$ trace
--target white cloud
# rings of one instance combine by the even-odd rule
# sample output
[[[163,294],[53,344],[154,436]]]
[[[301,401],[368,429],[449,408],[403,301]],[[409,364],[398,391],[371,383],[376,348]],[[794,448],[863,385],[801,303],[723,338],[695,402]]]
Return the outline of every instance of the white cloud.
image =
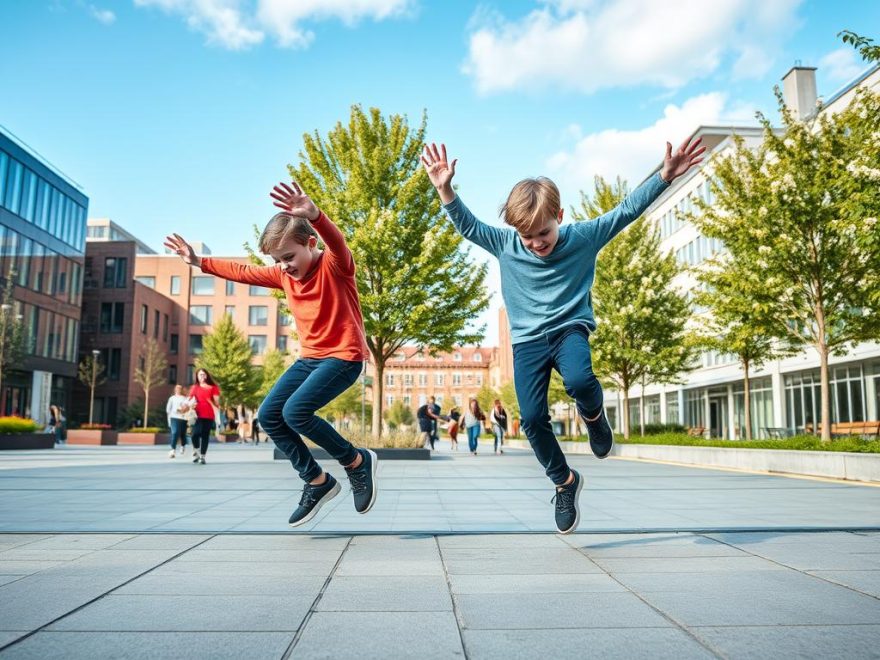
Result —
[[[654,0],[548,0],[519,21],[507,21],[496,13],[477,12],[472,20],[469,53],[462,70],[473,77],[476,87],[482,94],[510,90],[535,90],[549,86],[588,92],[607,87],[650,84],[674,89],[716,70],[726,58],[734,58],[733,73],[735,77],[761,76],[773,64],[774,49],[798,25],[794,14],[801,0],[689,0],[663,4]]]
[[[110,25],[115,22],[116,16],[113,11],[105,9],[100,9],[93,5],[89,5],[88,9],[93,18],[94,18],[99,22],[105,25]]]
[[[825,78],[834,83],[842,84],[850,81],[860,74],[865,68],[865,63],[860,60],[855,50],[850,47],[843,47],[828,53],[822,57],[819,63],[819,70]]]
[[[267,36],[272,36],[281,47],[307,48],[314,39],[314,33],[303,27],[303,23],[310,21],[337,20],[348,26],[352,26],[362,19],[382,20],[404,14],[410,9],[411,0],[134,0],[136,5],[157,7],[168,13],[182,16],[191,28],[206,35],[209,43],[233,50],[245,49],[263,42]]]
[[[601,175],[607,180],[621,175],[633,188],[662,161],[667,140],[675,147],[701,125],[735,125],[754,124],[754,111],[744,105],[729,105],[725,94],[713,92],[687,99],[681,106],[670,104],[664,109],[663,116],[653,124],[644,128],[630,131],[610,129],[586,135],[579,140],[571,150],[558,152],[547,160],[548,169],[561,188],[567,191],[592,190],[594,175]]]

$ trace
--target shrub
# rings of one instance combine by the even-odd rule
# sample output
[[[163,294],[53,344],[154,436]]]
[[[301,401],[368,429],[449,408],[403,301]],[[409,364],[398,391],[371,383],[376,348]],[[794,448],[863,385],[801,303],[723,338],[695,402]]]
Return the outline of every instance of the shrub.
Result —
[[[162,432],[162,429],[158,427],[148,427],[144,428],[140,427],[131,428],[126,430],[125,432],[130,433],[158,433]]]
[[[0,416],[0,433],[6,434],[23,433],[32,433],[43,427],[33,419],[25,418],[14,416]]]
[[[97,423],[84,423],[78,428],[84,430],[111,430],[113,426],[109,424]]]
[[[802,435],[781,439],[768,439],[747,441],[694,437],[683,434],[669,434],[641,437],[632,435],[629,441],[623,440],[622,436],[615,436],[615,442],[638,444],[649,444],[757,449],[854,452],[859,453],[880,453],[880,439],[865,439],[857,436],[836,438],[824,444],[819,437],[814,435]]]
[[[683,425],[671,423],[662,424],[660,423],[650,423],[645,425],[644,431],[645,435],[657,435],[669,433],[685,433],[686,429]],[[639,434],[641,430],[637,426],[631,429],[631,435]]]
[[[359,431],[345,431],[341,434],[357,447],[378,448],[423,448],[423,439],[420,433],[413,430],[409,431],[395,430],[387,432],[377,441],[368,430],[363,437]],[[310,442],[307,443],[311,446],[316,446]]]

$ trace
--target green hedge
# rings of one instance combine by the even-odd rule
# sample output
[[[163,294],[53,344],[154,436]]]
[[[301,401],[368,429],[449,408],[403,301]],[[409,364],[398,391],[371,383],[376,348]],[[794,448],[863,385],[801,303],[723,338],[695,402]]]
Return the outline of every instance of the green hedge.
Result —
[[[0,434],[31,433],[36,432],[44,427],[31,419],[11,416],[0,417]]]
[[[139,427],[137,428],[130,428],[125,431],[127,433],[161,433],[162,429],[158,427],[147,427],[145,428]]]
[[[734,441],[715,438],[711,439],[692,437],[685,434],[668,433],[659,435],[645,436],[632,435],[628,441],[623,440],[622,436],[616,436],[615,441],[622,443],[712,447],[797,450],[854,452],[861,453],[880,453],[880,441],[874,439],[866,440],[856,436],[850,437],[836,438],[828,443],[823,443],[819,437],[814,435],[801,435],[783,439],[770,439],[746,441]]]

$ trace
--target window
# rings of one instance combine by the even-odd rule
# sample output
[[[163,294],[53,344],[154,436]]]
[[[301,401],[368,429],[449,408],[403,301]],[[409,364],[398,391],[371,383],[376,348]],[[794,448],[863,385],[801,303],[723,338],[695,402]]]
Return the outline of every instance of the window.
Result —
[[[386,404],[389,408],[390,407],[394,404],[395,398],[393,395],[387,395],[386,398]]]
[[[452,377],[452,385],[455,386],[460,386],[462,383],[462,374],[460,373],[454,373]]]
[[[179,349],[179,334],[171,334],[170,338],[170,342],[169,349],[172,354],[177,354]]]
[[[194,276],[192,279],[192,295],[214,295],[214,276]]]
[[[250,285],[249,288],[249,296],[269,296],[270,294],[268,289],[260,286]]]
[[[141,305],[140,328],[141,334],[147,334],[148,314],[148,305]]]
[[[169,314],[163,314],[163,342],[167,342],[168,340],[169,318]]]
[[[403,375],[403,385],[406,387],[412,387],[413,383],[413,375],[408,373]]]
[[[151,288],[155,289],[156,282],[156,278],[153,276],[136,276],[135,280]]]
[[[268,306],[249,306],[249,325],[254,326],[264,326],[268,325]]]
[[[462,354],[459,352],[455,352],[453,356],[453,360],[458,362],[462,361]]]
[[[418,374],[418,385],[421,387],[426,387],[428,384],[428,374],[423,372]]]
[[[227,296],[232,296],[235,292],[235,282],[231,281],[232,280],[227,280],[225,284],[225,292]]]
[[[127,258],[115,257],[106,257],[104,267],[104,288],[126,288],[127,272]]]
[[[195,378],[195,368],[193,364],[187,364],[187,375],[186,384],[189,385],[194,384]]]
[[[177,365],[169,365],[169,372],[168,383],[173,385],[177,383]]]
[[[188,351],[190,355],[198,355],[202,353],[203,349],[203,335],[191,334],[189,337],[189,351]]]
[[[108,377],[110,380],[119,381],[121,376],[121,348],[113,348],[110,352],[110,358],[108,368]]]
[[[425,356],[421,351],[416,354],[415,359],[420,362],[425,360]]]
[[[233,305],[226,305],[224,308],[224,314],[226,315],[234,318],[235,312],[235,306]]]
[[[286,352],[288,345],[288,337],[285,335],[279,335],[277,338],[277,348],[279,351]]]
[[[410,395],[404,395],[403,400],[403,402],[406,407],[410,407],[411,405],[411,401],[412,399]]]
[[[427,402],[427,395],[425,394],[420,394],[419,397],[419,406],[425,405]]]
[[[292,319],[291,315],[284,313],[279,313],[279,321],[280,325],[286,327],[292,325]]]
[[[393,373],[390,373],[386,374],[386,385],[389,386],[394,386],[395,380],[394,375]]]
[[[193,325],[212,325],[212,307],[208,305],[194,305],[190,307],[190,323]]]
[[[159,310],[154,310],[154,320],[153,337],[158,340],[159,334],[160,318],[160,314]]]
[[[444,384],[445,379],[445,375],[442,373],[439,373],[435,374],[435,386],[443,386]]]
[[[267,348],[267,335],[249,335],[248,340],[252,350],[255,355],[261,355],[265,353]]]
[[[124,315],[124,303],[119,302],[115,303],[101,303],[100,330],[101,333],[110,333],[115,334],[122,333],[123,329]]]
[[[400,362],[402,362],[406,360],[406,358],[405,353],[401,352],[399,352],[394,354],[394,360]]]
[[[481,374],[477,374],[476,377],[476,385],[478,386],[482,386],[483,384],[483,375]]]
[[[482,354],[479,352],[475,352],[472,357],[472,361],[477,362],[482,362]]]
[[[181,280],[180,276],[171,276],[170,281],[170,295],[179,295],[181,288]]]
[[[666,397],[666,424],[680,424],[679,409],[680,411],[678,396],[678,392],[667,392]]]

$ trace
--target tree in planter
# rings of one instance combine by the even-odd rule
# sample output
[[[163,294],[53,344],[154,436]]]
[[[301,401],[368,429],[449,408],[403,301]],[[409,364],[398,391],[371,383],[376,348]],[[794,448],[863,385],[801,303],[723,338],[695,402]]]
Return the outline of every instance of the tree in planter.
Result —
[[[286,360],[288,353],[273,349],[269,349],[263,356],[263,365],[256,367],[257,381],[258,385],[254,392],[254,396],[247,403],[256,409],[268,394],[271,389],[288,367]]]
[[[143,423],[145,406],[143,401],[135,401],[130,404],[120,409],[117,413],[116,424],[116,428],[122,430],[131,429],[138,425],[148,428],[164,428],[167,424],[167,415],[164,405],[160,405],[150,409],[146,420],[146,424]]]
[[[135,371],[134,380],[143,389],[145,397],[144,402],[143,428],[147,428],[150,390],[163,382],[168,365],[164,352],[155,339],[151,337],[141,346],[140,357],[140,365]]]
[[[489,305],[484,285],[486,266],[475,266],[461,247],[462,239],[442,214],[439,201],[419,162],[426,134],[426,117],[415,131],[402,115],[383,116],[379,110],[353,106],[347,126],[339,122],[323,139],[317,132],[304,135],[304,151],[300,153],[300,166],[289,166],[290,174],[342,230],[357,264],[357,284],[364,317],[367,345],[375,367],[373,394],[372,429],[375,436],[381,435],[384,373],[385,364],[405,344],[415,344],[432,352],[450,350],[452,346],[480,342],[483,332],[468,330],[468,323]]]
[[[221,403],[222,407],[236,407],[252,400],[253,394],[259,387],[259,372],[252,366],[253,351],[245,336],[236,327],[230,315],[224,315],[212,332],[203,338],[203,351],[195,360],[196,369],[204,369],[208,371],[221,390]]]
[[[403,425],[411,425],[414,420],[414,416],[412,410],[401,401],[397,400],[384,413],[385,420],[391,429],[395,429]]]
[[[746,440],[752,440],[751,419],[750,370],[759,368],[765,363],[791,352],[789,346],[775,339],[772,327],[774,319],[764,316],[762,305],[756,305],[750,293],[766,284],[757,280],[760,276],[756,271],[744,268],[741,262],[731,258],[729,253],[723,252],[708,260],[698,276],[702,285],[695,297],[695,303],[709,312],[704,321],[699,342],[705,348],[737,356],[744,373],[744,431]]]
[[[594,371],[601,380],[612,383],[623,395],[622,415],[624,438],[630,439],[629,388],[638,383],[669,382],[688,369],[693,360],[694,349],[687,339],[686,324],[689,317],[689,308],[685,297],[672,286],[673,281],[680,271],[672,254],[661,254],[658,230],[641,217],[623,231],[599,253],[592,295],[598,326],[590,341]],[[597,217],[616,207],[627,195],[627,185],[619,176],[613,184],[599,177],[595,177],[593,197],[581,192],[581,209],[572,208],[572,215],[579,221]]]
[[[519,420],[520,416],[520,409],[516,395],[514,384],[512,381],[508,381],[501,386],[499,393],[499,397],[508,413],[509,420]]]
[[[105,367],[100,358],[100,353],[94,352],[85,356],[78,365],[78,378],[80,382],[88,388],[90,393],[89,416],[88,422],[91,426],[93,422],[94,394],[96,387],[105,383],[107,379],[103,375],[105,371]]]
[[[343,392],[335,399],[319,410],[316,414],[329,420],[339,425],[346,419],[351,416],[359,415],[361,411],[363,394],[361,380],[357,381]],[[367,403],[367,415],[371,415],[371,404]]]
[[[20,364],[26,353],[27,343],[27,331],[20,315],[16,314],[13,293],[16,273],[14,269],[10,268],[3,284],[0,300],[0,393],[2,393],[2,381],[7,369],[13,365]]]
[[[715,203],[710,207],[703,204],[703,214],[694,219],[703,235],[721,239],[739,266],[754,273],[755,277],[742,282],[743,292],[766,318],[773,319],[772,333],[796,346],[813,346],[820,358],[822,440],[831,441],[830,416],[829,355],[844,353],[851,344],[880,337],[880,234],[877,224],[880,208],[880,96],[859,88],[849,106],[835,114],[820,113],[803,121],[795,120],[776,89],[785,131],[775,131],[766,117],[757,115],[764,128],[763,143],[753,152],[738,137],[732,155],[714,160]]]

